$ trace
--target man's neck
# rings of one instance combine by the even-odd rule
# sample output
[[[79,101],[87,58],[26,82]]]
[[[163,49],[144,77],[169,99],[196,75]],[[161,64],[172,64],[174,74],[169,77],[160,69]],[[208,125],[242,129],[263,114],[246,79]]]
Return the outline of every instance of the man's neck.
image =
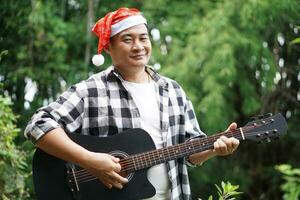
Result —
[[[150,77],[146,71],[145,67],[143,67],[132,69],[125,69],[117,67],[115,67],[119,73],[120,73],[124,80],[128,81],[129,82],[141,83],[145,83],[149,82]]]

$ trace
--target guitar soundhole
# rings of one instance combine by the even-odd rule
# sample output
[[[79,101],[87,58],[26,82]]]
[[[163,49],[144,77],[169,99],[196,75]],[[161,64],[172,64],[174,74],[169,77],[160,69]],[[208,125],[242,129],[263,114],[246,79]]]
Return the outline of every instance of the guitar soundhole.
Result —
[[[122,163],[122,159],[123,159],[127,157],[128,157],[130,156],[126,153],[118,150],[116,151],[110,152],[109,154],[120,159]],[[129,182],[133,177],[134,173],[134,172],[128,174],[126,171],[121,171],[119,174],[123,177],[127,178]],[[121,162],[122,169],[124,166],[123,167]]]
[[[122,177],[125,177],[126,178],[128,174],[126,172],[122,171],[119,173]]]

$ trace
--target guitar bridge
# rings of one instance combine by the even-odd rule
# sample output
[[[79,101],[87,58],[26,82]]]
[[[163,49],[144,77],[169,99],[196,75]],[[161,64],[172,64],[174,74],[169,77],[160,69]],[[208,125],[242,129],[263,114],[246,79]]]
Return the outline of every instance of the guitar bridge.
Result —
[[[74,199],[80,199],[79,194],[80,189],[79,186],[76,175],[75,170],[75,165],[70,163],[67,163],[66,165],[67,173],[66,178],[66,182],[70,189],[73,195]]]

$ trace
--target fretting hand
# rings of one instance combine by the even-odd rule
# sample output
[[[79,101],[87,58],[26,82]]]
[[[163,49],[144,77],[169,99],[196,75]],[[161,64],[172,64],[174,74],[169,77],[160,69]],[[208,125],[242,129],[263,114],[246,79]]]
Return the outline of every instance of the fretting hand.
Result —
[[[215,143],[214,141],[214,147],[213,152],[217,155],[223,156],[231,154],[236,150],[239,145],[239,140],[235,139],[237,138],[231,137],[229,138],[225,136],[221,136]],[[237,128],[237,124],[235,123],[231,123],[227,129],[226,131],[234,130]]]

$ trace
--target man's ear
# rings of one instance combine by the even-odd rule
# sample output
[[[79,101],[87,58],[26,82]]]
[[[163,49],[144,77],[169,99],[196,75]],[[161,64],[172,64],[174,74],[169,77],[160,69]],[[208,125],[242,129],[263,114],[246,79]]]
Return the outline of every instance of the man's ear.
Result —
[[[111,50],[110,44],[105,48],[103,49],[106,53],[110,55],[110,48]]]

